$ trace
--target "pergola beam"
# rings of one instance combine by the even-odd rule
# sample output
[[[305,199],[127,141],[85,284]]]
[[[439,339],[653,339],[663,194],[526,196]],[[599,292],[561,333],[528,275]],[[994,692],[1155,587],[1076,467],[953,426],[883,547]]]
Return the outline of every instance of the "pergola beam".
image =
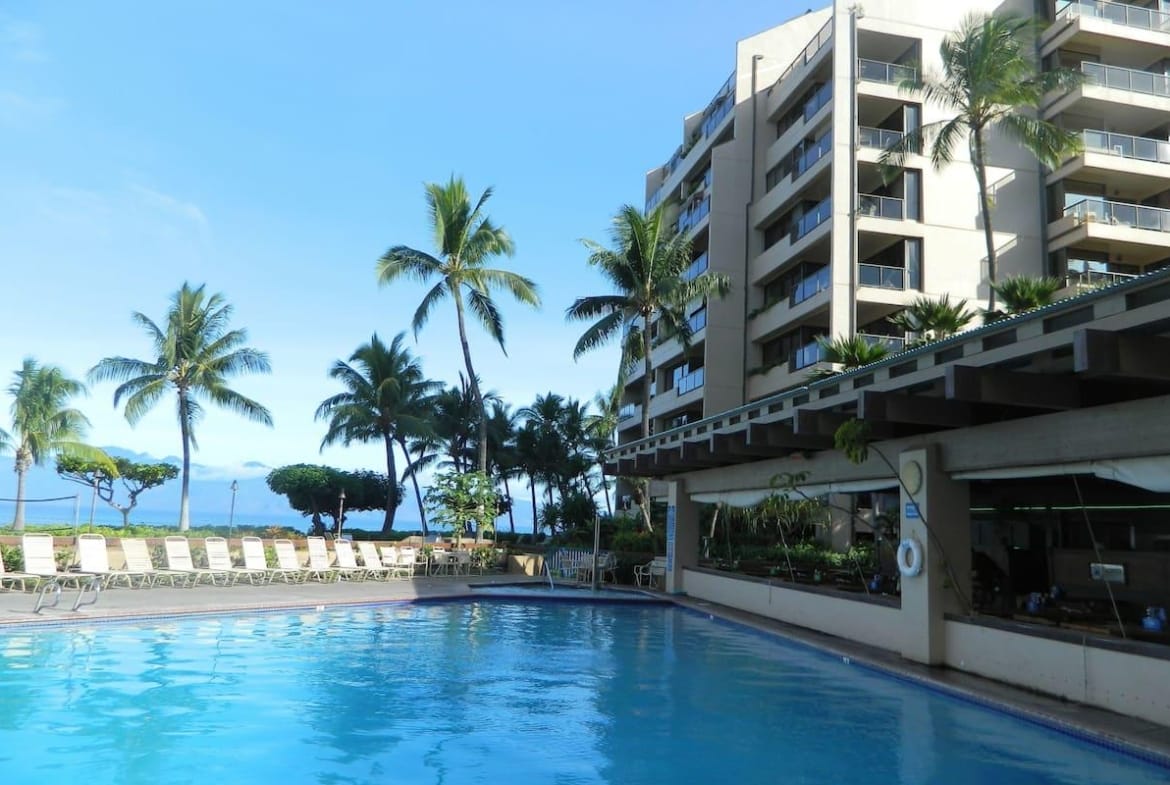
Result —
[[[1074,368],[1077,373],[1088,377],[1102,376],[1161,381],[1170,381],[1170,338],[1158,336],[1085,329],[1074,332]]]
[[[970,405],[964,402],[938,398],[866,390],[861,393],[858,402],[858,417],[870,423],[881,422],[899,423],[950,428],[967,426],[973,423],[973,414]]]
[[[1083,383],[1074,378],[1061,376],[968,366],[954,365],[946,367],[944,384],[946,398],[951,400],[1052,410],[1067,410],[1079,408],[1083,405],[1084,391]]]

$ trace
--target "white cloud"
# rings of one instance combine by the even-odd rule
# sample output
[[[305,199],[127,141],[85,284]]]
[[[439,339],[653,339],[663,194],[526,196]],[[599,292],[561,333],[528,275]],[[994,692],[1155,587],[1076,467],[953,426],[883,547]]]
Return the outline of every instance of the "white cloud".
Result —
[[[177,198],[142,185],[131,184],[128,189],[143,202],[161,212],[169,213],[184,219],[196,225],[202,234],[206,234],[209,230],[210,226],[206,215],[200,207],[194,203],[183,201]]]
[[[250,461],[233,465],[210,466],[193,464],[191,468],[191,475],[193,480],[206,481],[221,481],[242,480],[265,477],[271,472],[272,468],[263,464]]]
[[[50,58],[43,42],[43,37],[40,27],[33,23],[0,16],[0,52],[9,59],[20,62],[33,63],[45,62]]]

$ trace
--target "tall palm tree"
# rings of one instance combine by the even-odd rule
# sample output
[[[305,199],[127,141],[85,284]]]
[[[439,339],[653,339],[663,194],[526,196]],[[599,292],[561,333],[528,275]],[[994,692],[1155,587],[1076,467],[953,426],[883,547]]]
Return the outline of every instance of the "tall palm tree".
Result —
[[[936,300],[928,297],[917,297],[907,308],[888,318],[890,323],[918,336],[918,343],[940,340],[951,336],[964,329],[976,316],[976,312],[966,308],[968,301],[964,299],[954,304],[949,303],[949,293]]]
[[[1063,280],[1050,276],[1040,277],[1015,276],[1006,278],[992,287],[1002,299],[1006,313],[1013,315],[1044,306],[1051,302],[1056,292],[1063,288]],[[990,321],[1000,315],[989,313]]]
[[[601,483],[606,503],[607,512],[612,516],[613,512],[608,483],[604,474],[605,452],[615,446],[615,441],[622,394],[622,385],[620,382],[611,387],[609,391],[595,394],[592,403],[598,413],[587,416],[586,423],[589,447],[596,462],[601,476]]]
[[[446,185],[426,184],[426,196],[437,256],[405,246],[392,246],[378,261],[376,270],[379,284],[387,285],[405,277],[425,284],[437,279],[416,310],[412,323],[416,338],[436,303],[448,297],[453,300],[465,370],[477,403],[478,443],[478,468],[481,473],[487,473],[487,411],[472,361],[465,321],[465,309],[469,309],[495,341],[504,349],[503,320],[491,294],[493,289],[505,288],[520,302],[539,307],[540,301],[535,282],[514,272],[486,267],[486,262],[493,256],[514,254],[514,242],[502,227],[497,227],[482,211],[493,190],[487,188],[473,205],[463,180],[452,176]]]
[[[521,417],[502,401],[498,400],[492,403],[490,416],[488,420],[489,464],[492,476],[503,483],[505,496],[510,500],[511,496],[509,480],[517,477],[521,474],[516,447],[516,437]],[[510,531],[515,534],[514,514],[510,505],[507,510]]]
[[[231,377],[249,373],[267,373],[271,370],[267,353],[244,346],[248,332],[244,329],[229,329],[233,308],[220,293],[206,294],[204,284],[194,288],[186,281],[173,295],[162,327],[141,313],[133,312],[132,319],[150,337],[155,358],[151,360],[116,357],[105,358],[89,371],[92,382],[115,381],[123,382],[114,390],[114,407],[125,401],[124,415],[131,425],[135,424],[170,392],[175,392],[182,445],[181,493],[179,527],[184,532],[190,526],[189,505],[190,452],[197,444],[194,429],[205,413],[202,400],[225,408],[250,420],[272,426],[271,414],[263,405],[226,386]]]
[[[841,366],[846,371],[876,362],[886,357],[889,352],[887,346],[882,343],[870,343],[864,336],[855,335],[853,336],[842,336],[831,340],[824,336],[817,336],[816,340],[822,349],[822,361]],[[838,370],[818,369],[809,374],[809,378],[814,380],[836,375]]]
[[[71,399],[86,392],[84,384],[67,376],[56,366],[41,366],[35,359],[26,358],[7,391],[14,397],[11,407],[12,421],[12,436],[0,434],[0,442],[10,443],[15,449],[14,469],[17,475],[17,489],[13,529],[23,531],[25,523],[25,487],[27,471],[35,465],[40,466],[49,458],[60,453],[79,454],[87,457],[101,452],[80,443],[90,423],[78,409],[68,407]]]
[[[420,362],[404,347],[405,333],[399,333],[388,347],[375,333],[369,342],[358,347],[346,362],[336,361],[328,374],[347,389],[321,402],[316,412],[316,419],[329,419],[328,429],[321,443],[322,448],[339,442],[346,446],[354,442],[383,441],[389,484],[382,532],[392,531],[399,500],[399,487],[394,445],[404,445],[407,436],[429,432],[428,410],[433,396],[442,386],[425,378]],[[410,453],[403,447],[408,463]]]
[[[995,311],[997,257],[992,228],[991,201],[987,179],[987,144],[992,134],[1000,133],[1018,142],[1043,164],[1052,168],[1081,147],[1079,135],[1028,113],[1039,109],[1045,95],[1053,91],[1068,91],[1084,78],[1076,71],[1060,68],[1039,72],[1030,39],[1036,33],[1035,21],[1014,15],[974,13],[966,17],[957,30],[946,37],[939,48],[944,70],[941,74],[925,74],[902,83],[902,91],[920,91],[924,99],[954,114],[950,119],[924,125],[905,134],[901,140],[882,154],[881,163],[901,168],[907,155],[924,149],[928,142],[931,161],[937,168],[952,161],[956,147],[965,139],[979,189],[979,203],[987,251],[989,284],[988,311]]]
[[[687,305],[699,299],[724,296],[731,288],[728,276],[708,271],[689,281],[681,277],[693,260],[691,243],[665,219],[666,204],[662,204],[646,215],[632,205],[623,206],[613,221],[611,249],[589,240],[582,241],[589,251],[588,264],[598,268],[615,290],[614,294],[580,297],[566,310],[568,320],[596,320],[579,339],[574,350],[574,358],[603,345],[624,331],[621,363],[623,370],[641,358],[644,364],[642,400],[642,437],[650,436],[649,402],[653,372],[650,328],[654,320],[658,320],[660,335],[678,337],[685,346],[689,344],[692,332],[687,316]]]
[[[406,456],[406,464],[401,481],[411,480],[415,494],[419,513],[422,532],[424,536],[429,534],[424,500],[418,481],[418,474],[436,465],[440,457],[440,443],[433,430],[425,434],[408,437],[403,436],[399,442]]]

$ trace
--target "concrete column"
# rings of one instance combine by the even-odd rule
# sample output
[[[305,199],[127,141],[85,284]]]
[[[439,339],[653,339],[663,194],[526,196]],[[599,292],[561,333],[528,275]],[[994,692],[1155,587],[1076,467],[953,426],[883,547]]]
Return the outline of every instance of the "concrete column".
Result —
[[[700,525],[698,505],[691,501],[685,490],[684,481],[669,481],[667,497],[667,563],[665,579],[665,588],[667,593],[680,594],[685,592],[683,569],[697,566],[699,551]]]
[[[846,551],[853,545],[854,525],[854,519],[851,512],[854,508],[855,502],[852,494],[830,494],[829,499],[829,522],[827,535],[827,544],[836,551]]]
[[[902,653],[907,659],[931,665],[944,663],[945,657],[944,614],[963,608],[952,586],[956,585],[964,598],[970,598],[971,547],[969,486],[967,482],[953,480],[943,471],[937,446],[907,450],[898,457],[901,480],[901,540],[913,539],[921,545],[924,557],[922,572],[915,577],[903,576],[901,580],[901,611],[904,631]]]

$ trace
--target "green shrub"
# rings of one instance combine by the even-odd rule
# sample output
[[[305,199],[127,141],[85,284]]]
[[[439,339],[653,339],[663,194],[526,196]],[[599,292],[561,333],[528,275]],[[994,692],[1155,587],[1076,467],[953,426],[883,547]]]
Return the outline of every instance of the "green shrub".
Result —
[[[21,549],[15,545],[8,545],[0,544],[0,559],[2,559],[5,570],[11,572],[23,571],[23,555]]]

